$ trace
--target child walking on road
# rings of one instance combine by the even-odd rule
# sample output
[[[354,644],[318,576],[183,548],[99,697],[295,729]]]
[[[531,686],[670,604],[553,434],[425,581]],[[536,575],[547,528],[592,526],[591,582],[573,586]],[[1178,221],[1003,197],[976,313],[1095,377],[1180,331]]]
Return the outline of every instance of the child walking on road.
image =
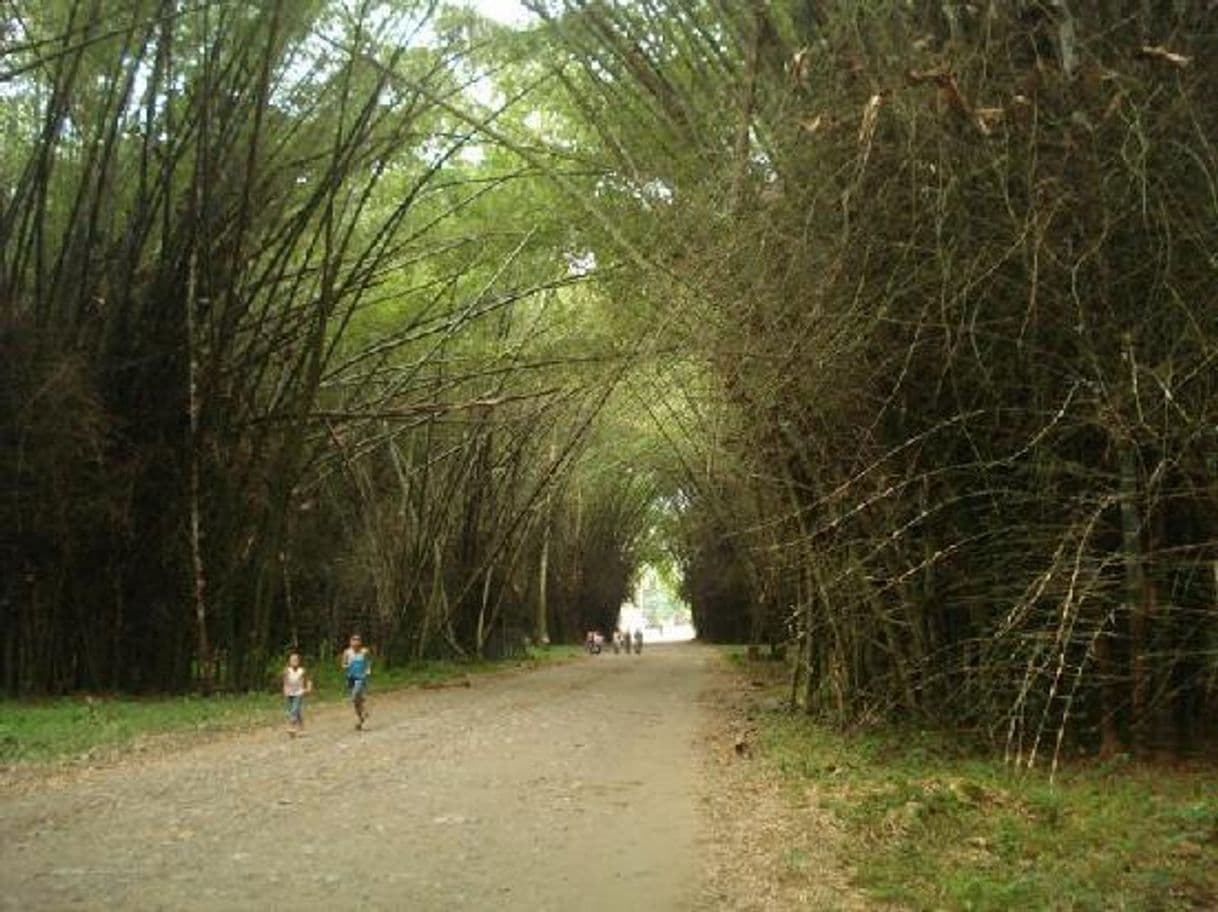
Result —
[[[293,737],[303,733],[303,704],[304,696],[312,691],[312,682],[301,663],[299,654],[294,652],[288,656],[288,663],[283,672],[282,681],[282,690],[286,700],[288,717],[288,734]]]
[[[342,666],[345,671],[348,691],[357,719],[355,730],[362,730],[368,716],[365,701],[367,679],[371,673],[371,657],[367,648],[363,645],[361,637],[358,633],[351,636],[348,647],[342,653]]]

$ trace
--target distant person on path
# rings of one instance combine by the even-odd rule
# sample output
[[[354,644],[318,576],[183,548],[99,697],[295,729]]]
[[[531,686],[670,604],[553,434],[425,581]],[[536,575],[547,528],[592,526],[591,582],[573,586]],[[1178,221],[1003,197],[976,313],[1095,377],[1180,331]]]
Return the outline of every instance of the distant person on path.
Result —
[[[635,653],[641,655],[643,647],[643,633],[641,629],[636,629],[634,632],[634,639]]]
[[[368,649],[363,645],[361,635],[356,633],[350,637],[349,645],[342,654],[342,666],[345,672],[348,692],[357,717],[356,730],[362,730],[368,716],[365,701],[367,680],[371,673],[371,657]]]
[[[282,690],[286,700],[289,723],[288,734],[293,737],[303,733],[303,701],[306,694],[311,693],[313,684],[305,669],[301,664],[300,655],[294,652],[289,655],[287,665],[284,669],[282,677]]]
[[[619,654],[624,644],[629,652],[629,645],[620,629],[615,629],[613,633],[612,646],[614,654]]]

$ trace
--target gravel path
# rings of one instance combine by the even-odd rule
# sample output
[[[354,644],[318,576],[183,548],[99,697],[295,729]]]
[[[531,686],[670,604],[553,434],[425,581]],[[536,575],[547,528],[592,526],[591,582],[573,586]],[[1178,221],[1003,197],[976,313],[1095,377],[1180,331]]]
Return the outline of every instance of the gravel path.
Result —
[[[380,909],[670,910],[700,906],[700,841],[708,838],[700,805],[699,737],[708,711],[699,698],[713,682],[714,653],[704,646],[649,646],[642,656],[601,656],[535,672],[476,678],[471,687],[370,696],[370,730],[355,733],[346,707],[327,707],[307,715],[308,736],[292,741],[278,731],[234,736],[152,759],[134,760],[21,794],[0,795],[0,908],[81,909],[313,909],[357,906]]]

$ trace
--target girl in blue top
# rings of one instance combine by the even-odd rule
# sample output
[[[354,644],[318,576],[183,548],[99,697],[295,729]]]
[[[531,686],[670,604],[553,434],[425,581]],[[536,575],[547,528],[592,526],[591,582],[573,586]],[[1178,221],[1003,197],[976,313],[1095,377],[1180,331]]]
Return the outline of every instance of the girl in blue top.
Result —
[[[356,730],[362,730],[368,716],[365,703],[367,680],[371,673],[371,657],[359,634],[353,634],[350,638],[349,645],[342,654],[342,666],[345,671],[348,691],[357,717]]]

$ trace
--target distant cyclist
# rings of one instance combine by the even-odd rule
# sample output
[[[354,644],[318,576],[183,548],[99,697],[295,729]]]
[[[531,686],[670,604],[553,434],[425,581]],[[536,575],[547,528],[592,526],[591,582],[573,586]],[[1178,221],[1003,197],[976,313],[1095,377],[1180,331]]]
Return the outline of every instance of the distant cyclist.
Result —
[[[361,636],[356,632],[350,638],[349,645],[342,654],[342,664],[346,677],[348,693],[357,717],[356,730],[362,730],[367,719],[366,698],[367,680],[371,673],[371,656],[367,647],[363,645]]]

